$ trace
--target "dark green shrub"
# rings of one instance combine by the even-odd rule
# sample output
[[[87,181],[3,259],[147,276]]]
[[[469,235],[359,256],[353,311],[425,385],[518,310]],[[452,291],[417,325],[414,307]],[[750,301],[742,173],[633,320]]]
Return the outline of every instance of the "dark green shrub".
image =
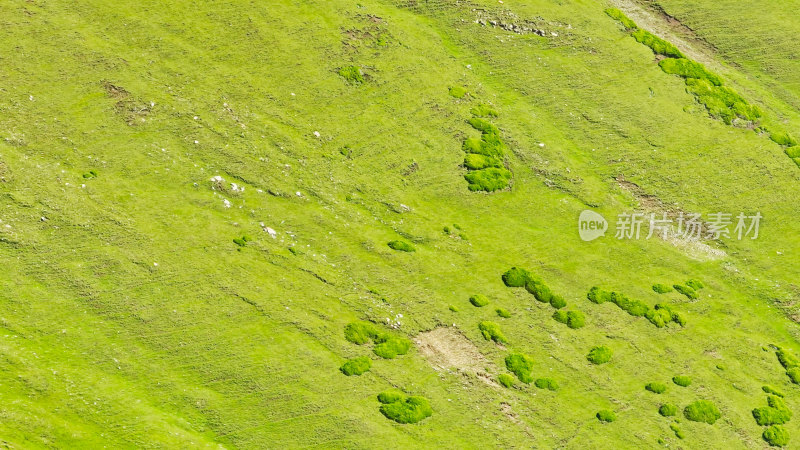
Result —
[[[671,43],[662,39],[643,29],[637,29],[630,34],[639,42],[651,48],[654,53],[672,58],[684,58],[683,54]]]
[[[752,414],[757,423],[762,426],[788,423],[792,416],[792,412],[788,408],[782,398],[774,395],[769,395],[767,399],[769,407],[756,408],[752,410]]]
[[[495,109],[488,105],[484,104],[480,104],[470,109],[470,113],[477,117],[497,117],[498,113]]]
[[[525,286],[527,291],[533,295],[539,301],[543,303],[550,303],[551,299],[553,298],[553,294],[549,288],[545,284],[538,280],[529,279]]]
[[[616,8],[609,8],[605,10],[606,14],[612,18],[618,20],[628,30],[635,30],[638,28],[634,21],[633,21],[626,16],[624,14],[622,11]]]
[[[380,398],[385,393],[381,393],[378,398],[382,404],[380,408],[381,413],[388,418],[402,424],[407,424],[416,423],[432,415],[432,410],[427,399],[419,396],[413,396],[405,397],[402,393],[400,398],[397,398],[396,393],[391,393],[389,397]],[[391,399],[397,399],[390,402],[385,400]]]
[[[787,369],[786,373],[787,375],[794,384],[800,384],[800,367],[793,367],[789,369]]]
[[[671,425],[670,423],[670,428],[680,440],[685,438],[685,434],[680,429],[676,423],[672,423]]]
[[[362,84],[365,80],[362,70],[356,66],[346,66],[339,69],[338,74],[350,83],[355,84]]]
[[[498,380],[500,384],[507,388],[509,388],[513,386],[514,382],[514,378],[512,375],[505,373],[498,375]]]
[[[480,191],[493,192],[507,187],[512,176],[511,172],[504,168],[500,167],[491,167],[483,169],[468,172],[464,177],[468,183],[468,189],[471,191]]]
[[[242,236],[241,238],[235,238],[234,237],[233,242],[240,247],[245,247],[250,239],[246,236]]]
[[[375,341],[383,341],[386,337],[386,333],[381,332],[374,324],[367,322],[352,322],[346,326],[344,331],[346,339],[350,342],[360,345],[362,345],[372,340]]]
[[[502,318],[509,318],[511,317],[511,313],[508,311],[502,308],[497,308],[496,311],[497,315]]]
[[[498,168],[503,166],[502,161],[494,157],[480,154],[472,153],[466,153],[464,161],[464,166],[471,170],[478,170],[487,168],[494,167]]]
[[[698,400],[688,405],[684,410],[684,416],[691,421],[707,423],[713,425],[721,416],[721,414],[716,406],[708,400]]]
[[[611,293],[603,290],[595,286],[596,287],[592,287],[587,296],[588,299],[594,303],[601,304],[611,300]]]
[[[410,350],[411,343],[408,339],[392,337],[378,344],[373,348],[373,352],[377,355],[385,359],[392,359],[399,355],[404,355]]]
[[[766,386],[762,386],[762,390],[766,393],[768,394],[772,394],[779,397],[784,397],[784,394],[780,391],[773,387],[768,385],[764,385]]]
[[[672,314],[669,310],[661,308],[663,309],[652,309],[647,311],[645,317],[658,328],[662,328],[672,321]]]
[[[398,240],[394,240],[386,244],[392,249],[398,251],[409,252],[413,252],[416,250],[414,246],[407,242]]]
[[[789,435],[785,428],[779,425],[773,425],[763,431],[762,438],[771,446],[782,447],[788,444],[789,439]]]
[[[645,385],[645,389],[649,391],[657,394],[661,394],[665,392],[667,388],[665,384],[664,383],[656,382],[652,382]]]
[[[789,351],[782,348],[777,348],[776,355],[780,363],[785,369],[789,369],[800,365],[800,361]]]
[[[686,319],[681,313],[673,311],[672,314],[672,320],[677,323],[682,327],[686,325],[687,321]]]
[[[668,58],[660,61],[659,65],[665,73],[677,75],[686,78],[691,78],[705,80],[716,86],[722,86],[722,80],[716,75],[707,70],[703,65],[694,61],[684,58]]]
[[[800,158],[800,146],[795,146],[793,147],[789,147],[784,150],[787,155],[791,158],[795,159],[796,158]]]
[[[596,365],[607,363],[611,358],[613,353],[612,350],[607,347],[603,346],[596,346],[591,349],[586,358],[592,363]]]
[[[484,321],[479,324],[479,329],[486,340],[491,340],[497,343],[507,343],[506,339],[500,330],[499,326],[492,322]]]
[[[479,294],[475,294],[470,297],[469,300],[472,305],[476,307],[483,307],[489,304],[489,301],[487,297],[483,295]]]
[[[670,286],[663,284],[654,284],[652,287],[653,291],[657,293],[662,294],[670,292],[673,290]]]
[[[616,292],[611,292],[611,301],[632,316],[639,317],[645,316],[649,309],[648,305],[638,300],[634,300],[629,298],[623,294]]]
[[[493,135],[498,136],[500,133],[498,128],[487,120],[476,117],[472,118],[467,121],[473,128],[479,131],[484,135]]]
[[[466,97],[467,93],[468,93],[466,89],[464,87],[458,86],[454,86],[450,87],[448,92],[452,97],[461,99],[462,98]]]
[[[659,410],[659,414],[665,417],[675,416],[677,414],[678,408],[676,405],[667,403],[660,406]]]
[[[355,375],[359,376],[364,373],[370,370],[371,366],[371,361],[367,356],[362,356],[347,361],[340,367],[340,371],[344,374],[348,376]]]
[[[98,172],[96,170],[92,169],[82,175],[84,179],[95,178],[98,176]]]
[[[683,285],[676,284],[673,287],[675,290],[684,295],[688,298],[691,299],[697,299],[698,295],[696,291],[690,287]]]
[[[672,379],[673,383],[679,386],[683,387],[687,387],[691,384],[691,380],[690,377],[686,376],[674,376]]]
[[[521,268],[513,267],[502,275],[502,279],[504,283],[507,287],[524,287],[528,281],[531,277],[530,273],[526,270]]]
[[[553,294],[549,302],[552,307],[556,309],[560,309],[566,306],[566,301],[561,296]]]
[[[792,137],[789,133],[785,132],[771,132],[769,136],[772,141],[780,145],[789,147],[793,147],[798,145],[797,140]]]
[[[530,374],[533,367],[533,360],[525,354],[518,353],[508,355],[505,359],[506,368],[511,372],[515,374],[519,380],[527,384],[531,383],[533,380]]]
[[[570,328],[575,329],[582,328],[585,324],[585,317],[583,313],[579,311],[568,311],[558,310],[553,314],[553,318],[557,321],[565,324]]]
[[[550,378],[537,378],[534,383],[537,388],[542,389],[547,389],[553,391],[560,389],[558,383],[554,380]]]
[[[686,281],[685,285],[691,287],[692,289],[699,290],[705,287],[703,283],[699,280],[695,279],[690,279]]]
[[[604,409],[597,412],[596,417],[602,422],[610,423],[615,421],[616,417],[615,413],[609,410]]]

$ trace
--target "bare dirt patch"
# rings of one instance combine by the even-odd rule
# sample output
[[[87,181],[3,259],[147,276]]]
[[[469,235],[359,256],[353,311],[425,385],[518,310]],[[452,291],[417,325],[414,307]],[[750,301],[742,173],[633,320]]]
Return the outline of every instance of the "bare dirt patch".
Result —
[[[447,327],[441,327],[417,335],[414,340],[419,351],[435,369],[456,369],[473,373],[483,372],[487,363],[485,359],[472,342],[455,328]]]

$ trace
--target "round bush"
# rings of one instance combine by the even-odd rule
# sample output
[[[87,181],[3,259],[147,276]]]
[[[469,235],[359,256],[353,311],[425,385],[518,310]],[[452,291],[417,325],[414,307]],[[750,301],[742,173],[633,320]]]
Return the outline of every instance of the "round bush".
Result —
[[[672,379],[673,383],[679,386],[684,387],[688,387],[691,383],[691,379],[687,376],[674,376]]]
[[[537,280],[528,280],[525,286],[527,291],[531,293],[537,300],[543,303],[550,303],[553,295],[549,288],[544,284]]]
[[[507,188],[512,176],[511,172],[504,168],[500,167],[490,167],[484,169],[471,171],[464,175],[464,177],[468,183],[468,189],[471,191],[482,191],[491,192]]]
[[[659,414],[665,417],[668,417],[677,415],[678,408],[676,405],[667,403],[668,404],[663,404],[659,409]]]
[[[771,446],[782,447],[788,444],[789,439],[789,435],[785,428],[779,425],[773,425],[763,431],[762,438]]]
[[[601,304],[611,300],[611,293],[603,290],[595,286],[591,288],[591,289],[587,295],[587,298],[594,303]]]
[[[400,338],[389,338],[386,340],[376,345],[373,350],[374,353],[379,356],[386,359],[392,359],[399,355],[404,355],[410,350],[411,343],[408,339]]]
[[[645,385],[645,389],[649,391],[657,394],[661,394],[665,392],[667,388],[665,384],[657,382],[652,382]]]
[[[390,390],[382,392],[378,395],[378,399],[381,403],[385,404],[397,402],[405,399],[405,394],[397,390]]]
[[[397,251],[408,252],[413,252],[416,250],[413,245],[404,241],[396,240],[388,243],[387,245],[392,249]]]
[[[511,313],[508,311],[502,308],[497,308],[496,311],[497,315],[502,318],[509,318],[511,317]]]
[[[474,306],[477,307],[483,307],[489,304],[489,301],[487,297],[483,295],[479,294],[475,294],[469,298],[470,303]]]
[[[531,383],[533,380],[530,374],[533,367],[533,361],[529,356],[519,353],[517,353],[508,355],[505,359],[506,368],[511,372],[515,374],[519,380],[527,384]]]
[[[558,383],[554,380],[550,378],[537,378],[534,383],[537,388],[543,389],[547,389],[553,391],[560,389]]]
[[[586,358],[592,363],[597,365],[606,363],[611,360],[612,354],[612,350],[607,347],[603,346],[596,346],[591,349]]]
[[[359,376],[364,373],[370,370],[371,366],[371,361],[367,356],[362,356],[350,360],[346,362],[340,367],[340,371],[344,374],[348,376],[354,375]]]
[[[615,421],[616,417],[615,413],[609,410],[604,409],[597,412],[596,417],[602,422],[610,423]]]
[[[690,421],[707,423],[713,425],[721,416],[721,414],[717,407],[712,402],[705,400],[698,400],[687,406],[684,410],[684,416]]]
[[[567,324],[569,328],[574,329],[582,328],[585,324],[585,318],[584,314],[580,311],[569,311],[567,314]]]
[[[549,302],[550,304],[553,308],[560,309],[566,306],[566,301],[561,296],[557,295],[552,295]]]
[[[507,287],[524,287],[530,278],[530,273],[526,270],[521,268],[513,267],[502,275],[502,279],[504,283]]]
[[[360,345],[364,344],[372,340],[383,340],[385,334],[378,330],[374,324],[367,322],[352,322],[345,327],[345,338],[350,342]]]
[[[467,91],[464,87],[458,86],[454,86],[450,87],[448,92],[452,97],[457,98],[463,98],[467,95]]]
[[[479,329],[486,340],[491,340],[497,343],[507,343],[506,339],[500,330],[499,326],[492,322],[484,321],[479,324]]]
[[[513,386],[514,382],[514,378],[512,375],[505,373],[498,375],[498,380],[501,385],[507,388],[509,388]]]
[[[416,423],[432,415],[432,410],[428,401],[425,397],[415,396],[406,397],[401,395],[399,398],[394,393],[390,398],[396,400],[388,403],[389,397],[382,400],[379,394],[379,399],[383,404],[380,408],[381,413],[388,418],[402,424],[409,424]]]

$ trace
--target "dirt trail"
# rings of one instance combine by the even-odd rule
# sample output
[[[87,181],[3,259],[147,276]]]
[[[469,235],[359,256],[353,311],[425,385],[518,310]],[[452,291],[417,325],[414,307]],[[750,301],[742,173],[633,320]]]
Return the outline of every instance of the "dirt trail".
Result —
[[[633,0],[612,0],[611,4],[621,10],[639,26],[655,35],[672,43],[677,47],[689,58],[699,62],[718,72],[727,72],[728,70],[716,60],[716,50],[712,45],[695,34],[693,30],[665,12],[661,7],[654,3],[646,4]]]

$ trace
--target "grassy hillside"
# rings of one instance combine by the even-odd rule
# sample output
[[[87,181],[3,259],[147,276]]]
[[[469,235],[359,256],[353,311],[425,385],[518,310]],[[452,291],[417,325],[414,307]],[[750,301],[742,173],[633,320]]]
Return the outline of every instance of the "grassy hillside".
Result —
[[[800,411],[800,390],[787,374],[796,365],[775,355],[778,347],[798,356],[797,190],[800,170],[761,126],[799,136],[797,76],[788,57],[775,64],[758,47],[789,56],[793,48],[748,14],[780,20],[788,6],[726,8],[714,2],[657,2],[698,34],[689,40],[650,4],[612,4],[599,1],[289,0],[266,3],[239,1],[56,2],[11,0],[0,5],[0,195],[0,260],[5,268],[0,293],[0,440],[10,448],[358,447],[717,448],[763,448],[767,445],[751,410],[767,406],[766,384],[782,392],[786,410]],[[655,53],[604,11],[613,6],[642,12],[638,26],[672,42],[764,113],[756,123],[727,123],[709,114],[682,78],[662,71]],[[616,215],[631,211],[763,214],[759,239],[702,241],[613,238]],[[501,276],[512,267],[524,268],[568,304],[561,310],[582,312],[586,326],[573,328],[552,318],[556,310],[521,287],[507,288]],[[612,302],[594,303],[587,296],[593,286],[623,294],[653,310],[661,303],[687,320],[659,328],[647,318],[630,315]],[[380,402],[377,395],[392,390],[426,399],[432,414],[413,424],[387,418],[406,402]],[[586,208],[602,213],[612,226],[605,237],[586,243],[577,236],[577,217]],[[684,410],[696,401],[711,401],[721,416],[712,424],[689,420]],[[489,168],[467,170],[468,139],[492,149]],[[696,296],[654,292],[653,284],[682,285],[692,278],[703,282]],[[346,326],[359,320],[375,324],[362,346],[347,340]],[[470,191],[469,173],[481,182],[502,170],[509,173],[492,192]],[[375,349],[384,339],[411,344],[405,354],[382,358]],[[343,374],[342,364],[366,356],[371,368],[360,376]],[[595,365],[586,356],[599,345],[612,351],[609,362]],[[523,354],[533,361],[516,376],[506,358]],[[800,441],[797,419],[782,424],[793,444]],[[742,22],[753,30],[746,41],[737,39]],[[666,403],[676,406],[676,417],[658,413]],[[614,413],[614,422],[597,420],[601,409]],[[415,251],[397,251],[388,243],[408,243]],[[480,308],[469,302],[478,293],[489,301]],[[650,382],[667,387],[660,395],[645,388]],[[672,382],[675,375],[691,378],[685,387]]]

